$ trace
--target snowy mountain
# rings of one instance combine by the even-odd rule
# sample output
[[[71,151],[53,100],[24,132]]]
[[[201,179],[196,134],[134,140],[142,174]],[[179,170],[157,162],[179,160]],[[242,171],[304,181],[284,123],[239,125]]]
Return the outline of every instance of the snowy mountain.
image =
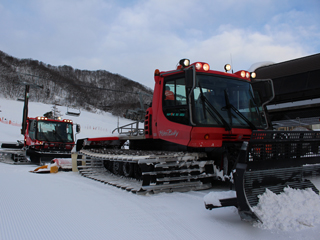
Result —
[[[142,97],[146,105],[150,105],[151,97],[145,94],[152,95],[152,90],[145,86],[139,83],[126,78],[118,74],[114,74],[104,70],[91,71],[74,69],[70,66],[52,66],[37,60],[27,59],[17,59],[1,51],[0,52],[0,96],[10,99],[24,98],[25,89],[25,85],[30,85],[30,92],[29,97],[31,102],[40,102],[50,104],[56,103],[63,106],[70,106],[92,111],[96,109],[101,110],[106,110],[118,116],[122,116],[127,109],[135,109],[140,107],[139,97],[138,92],[145,93]]]

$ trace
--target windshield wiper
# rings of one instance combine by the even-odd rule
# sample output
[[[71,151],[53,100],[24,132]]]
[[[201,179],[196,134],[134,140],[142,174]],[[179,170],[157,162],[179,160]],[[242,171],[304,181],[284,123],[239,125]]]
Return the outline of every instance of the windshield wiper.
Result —
[[[210,116],[214,118],[217,122],[219,122],[221,121],[224,126],[226,131],[230,131],[231,129],[231,127],[225,120],[222,116],[217,110],[204,95],[201,87],[199,82],[200,94],[200,98],[202,101],[204,114],[205,120],[206,118],[206,114],[205,110],[207,110],[209,112]],[[219,117],[220,121],[216,118],[216,114]],[[205,107],[205,103],[207,106],[209,107]]]
[[[49,142],[49,140],[45,133],[42,133],[41,135],[44,139],[45,141]],[[39,138],[40,133],[39,131],[37,135]],[[38,140],[43,141],[43,139],[40,139]]]
[[[256,126],[249,120],[236,108],[230,103],[228,95],[225,89],[224,92],[226,101],[226,105],[225,107],[226,109],[230,109],[234,110],[235,113],[239,116],[249,125],[252,130],[257,130]]]
[[[59,139],[59,141],[60,139],[62,143],[63,142],[64,144],[65,140],[64,142],[65,138],[64,140],[63,137],[56,131],[54,132],[55,134]]]

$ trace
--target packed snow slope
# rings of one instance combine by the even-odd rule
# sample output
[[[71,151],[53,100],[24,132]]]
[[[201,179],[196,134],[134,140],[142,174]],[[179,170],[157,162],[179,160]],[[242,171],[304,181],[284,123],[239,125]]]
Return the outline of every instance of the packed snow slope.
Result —
[[[288,231],[276,229],[265,229],[240,220],[236,209],[232,207],[209,211],[204,208],[204,196],[213,191],[229,190],[226,186],[221,185],[209,190],[183,193],[164,193],[144,196],[138,195],[82,177],[78,173],[70,172],[59,172],[55,174],[41,174],[29,173],[37,166],[27,165],[12,165],[0,163],[0,240],[23,239],[78,239],[198,239],[235,239],[239,240],[262,239],[319,239],[320,229],[319,224],[305,228]],[[82,131],[78,138],[90,136],[107,136],[117,124],[117,119],[107,113],[93,114],[82,112],[80,117],[73,120],[82,125]],[[11,120],[11,124],[0,122],[0,142],[14,141],[20,137],[20,127],[14,125],[13,122],[21,122],[22,110],[22,104],[18,106],[18,102],[0,99],[0,118]],[[30,116],[38,116],[44,113],[42,104],[30,103]],[[120,118],[120,124],[126,124],[126,120]],[[50,110],[51,106],[46,105],[45,113]],[[286,214],[283,218],[291,216]]]

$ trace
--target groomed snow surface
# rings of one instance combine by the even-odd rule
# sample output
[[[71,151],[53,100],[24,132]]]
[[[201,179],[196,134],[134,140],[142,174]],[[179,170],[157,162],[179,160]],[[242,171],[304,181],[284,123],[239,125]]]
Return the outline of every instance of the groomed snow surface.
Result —
[[[144,196],[138,195],[82,177],[78,173],[70,172],[59,172],[55,174],[41,174],[29,173],[37,167],[30,165],[12,165],[0,163],[0,240],[15,239],[158,239],[235,239],[239,240],[258,239],[319,239],[320,231],[320,224],[319,219],[320,213],[319,196],[310,191],[302,192],[296,192],[289,189],[281,196],[276,196],[269,192],[261,197],[262,205],[254,209],[266,222],[262,225],[249,223],[241,221],[236,209],[232,207],[210,210],[206,210],[204,206],[205,197],[213,193],[217,196],[228,194],[228,187],[221,185],[209,190],[183,193],[164,193]],[[117,119],[106,113],[95,115],[83,112],[75,122],[81,123],[83,130],[81,134],[91,134],[91,136],[107,136],[117,124]],[[22,103],[0,99],[0,118],[9,119],[14,122],[21,122],[22,108]],[[11,124],[0,122],[0,142],[12,141],[21,138],[20,128]],[[38,116],[50,110],[51,106],[42,104],[31,103],[32,114]],[[119,124],[127,124],[125,120],[121,119]],[[16,105],[21,103],[21,108]]]

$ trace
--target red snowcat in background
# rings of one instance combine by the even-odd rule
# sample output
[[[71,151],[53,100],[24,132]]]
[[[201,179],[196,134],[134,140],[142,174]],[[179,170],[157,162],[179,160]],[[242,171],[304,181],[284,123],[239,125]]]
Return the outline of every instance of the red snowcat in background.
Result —
[[[73,127],[73,121],[68,119],[49,119],[45,117],[38,117],[36,118],[27,118],[27,124],[24,136],[24,147],[26,150],[26,156],[34,163],[40,164],[50,162],[54,158],[71,158],[71,150],[75,144],[74,140]]]
[[[32,163],[42,165],[46,163],[50,163],[54,158],[71,158],[71,150],[75,144],[73,129],[73,121],[68,119],[61,120],[59,117],[52,116],[52,119],[43,116],[29,119],[28,114],[29,87],[27,84],[25,93],[22,124],[21,133],[24,137],[24,142],[19,141],[15,144],[9,143],[3,143],[0,147],[4,149],[0,151],[1,156],[1,160],[10,163],[18,164],[25,163]],[[79,116],[80,113],[74,113],[68,110],[66,114],[70,115]],[[80,125],[76,124],[76,130],[77,134],[80,130]]]
[[[18,142],[17,144],[7,143],[3,143],[0,147],[4,149],[0,152],[2,155],[2,160],[16,164],[27,163],[32,163],[42,165],[46,163],[50,163],[54,158],[71,158],[71,150],[75,144],[73,130],[73,121],[68,119],[49,119],[46,117],[38,117],[34,118],[27,118],[25,122],[26,123],[24,133],[24,142]],[[77,132],[80,132],[80,126],[76,125]]]

